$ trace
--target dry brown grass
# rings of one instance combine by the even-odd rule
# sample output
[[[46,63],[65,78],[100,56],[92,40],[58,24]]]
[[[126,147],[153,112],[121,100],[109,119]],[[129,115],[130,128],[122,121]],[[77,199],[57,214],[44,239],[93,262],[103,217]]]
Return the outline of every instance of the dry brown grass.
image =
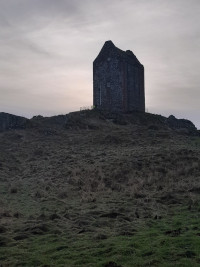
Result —
[[[190,208],[195,205],[198,199],[200,190],[200,148],[198,138],[180,134],[175,131],[159,125],[146,121],[144,125],[136,123],[116,124],[113,119],[107,120],[103,118],[89,117],[87,123],[87,115],[76,115],[67,129],[61,129],[53,124],[48,132],[53,134],[48,134],[44,125],[37,128],[0,133],[0,205],[1,209],[0,214],[1,221],[0,226],[0,231],[10,239],[2,242],[10,243],[14,237],[15,242],[25,239],[29,235],[41,235],[51,231],[79,235],[84,232],[93,233],[95,239],[105,239],[110,236],[122,234],[129,235],[140,221],[140,225],[150,218],[158,220],[163,217],[173,205],[186,205]],[[9,231],[7,231],[6,225],[9,225]]]

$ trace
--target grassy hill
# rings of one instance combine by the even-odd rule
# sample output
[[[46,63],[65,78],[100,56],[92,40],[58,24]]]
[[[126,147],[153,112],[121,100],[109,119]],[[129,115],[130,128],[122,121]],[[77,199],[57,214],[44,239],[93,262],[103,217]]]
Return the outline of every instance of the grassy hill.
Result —
[[[200,134],[191,123],[185,120],[176,120],[172,117],[168,118],[156,115],[139,113],[125,114],[109,114],[96,111],[83,111],[47,118],[37,116],[30,120],[22,119],[24,123],[16,124],[14,120],[7,129],[2,128],[0,135],[0,266],[113,266],[199,266],[200,262]],[[10,121],[6,116],[6,122]]]

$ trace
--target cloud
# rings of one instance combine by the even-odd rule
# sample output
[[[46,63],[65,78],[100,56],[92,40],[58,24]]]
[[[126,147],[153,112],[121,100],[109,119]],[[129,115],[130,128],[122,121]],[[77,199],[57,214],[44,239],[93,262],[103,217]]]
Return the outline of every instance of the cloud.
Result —
[[[200,81],[199,71],[200,67],[199,54],[200,28],[200,4],[199,0],[176,0],[172,1],[158,0],[83,0],[56,0],[0,0],[0,109],[10,111],[15,105],[15,113],[30,116],[40,113],[52,115],[62,113],[92,104],[92,62],[99,52],[104,42],[110,39],[119,47],[124,50],[131,49],[145,67],[146,85],[146,103],[151,112],[157,112],[163,114],[187,115],[200,126],[196,115],[199,111],[198,102],[200,95],[199,87]],[[31,98],[35,101],[26,101]]]

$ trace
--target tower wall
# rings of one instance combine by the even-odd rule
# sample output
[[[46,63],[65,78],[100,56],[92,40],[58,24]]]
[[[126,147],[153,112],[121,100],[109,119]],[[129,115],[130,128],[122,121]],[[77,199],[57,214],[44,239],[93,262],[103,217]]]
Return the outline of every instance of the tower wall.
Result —
[[[133,54],[131,51],[124,52],[116,47],[114,45],[111,41],[107,41],[104,46],[95,60],[93,64],[93,104],[96,108],[104,110],[108,110],[114,112],[127,112],[135,110],[145,112],[144,86],[144,68]]]

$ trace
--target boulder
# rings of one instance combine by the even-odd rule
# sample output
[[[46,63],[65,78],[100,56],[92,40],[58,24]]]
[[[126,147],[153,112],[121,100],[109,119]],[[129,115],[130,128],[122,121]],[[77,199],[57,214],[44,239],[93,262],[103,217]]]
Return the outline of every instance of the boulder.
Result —
[[[2,112],[0,112],[0,132],[1,132],[12,129],[24,129],[26,127],[27,123],[29,120],[23,117],[18,116]]]
[[[187,129],[191,131],[196,131],[197,129],[194,124],[190,121],[185,119],[177,119],[175,116],[171,115],[167,118],[167,123],[170,128],[179,129]]]

